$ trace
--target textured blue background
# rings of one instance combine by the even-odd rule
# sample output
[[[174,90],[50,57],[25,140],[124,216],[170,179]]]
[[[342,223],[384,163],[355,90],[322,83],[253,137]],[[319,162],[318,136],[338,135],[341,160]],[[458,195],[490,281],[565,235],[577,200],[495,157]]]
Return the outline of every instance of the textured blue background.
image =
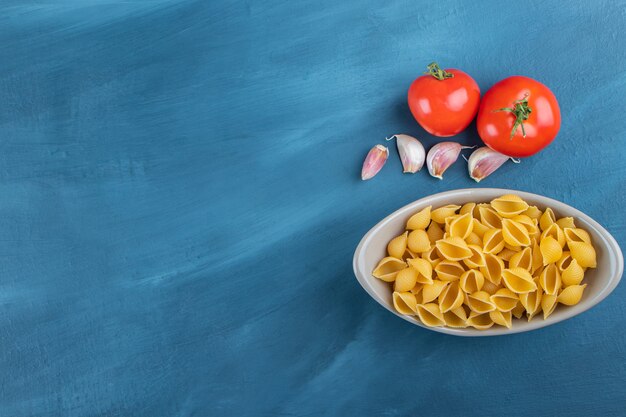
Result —
[[[489,416],[517,415],[618,416],[626,410],[626,286],[622,284],[604,303],[575,319],[531,333],[473,340],[446,336],[417,328],[384,311],[358,285],[351,271],[351,256],[362,235],[384,215],[422,196],[449,189],[473,187],[461,159],[440,182],[423,173],[403,176],[394,148],[387,167],[373,180],[363,184],[358,176],[366,150],[392,133],[410,133],[431,145],[437,142],[413,121],[404,100],[409,84],[433,58],[445,66],[462,68],[475,77],[483,92],[499,79],[517,73],[537,78],[551,87],[560,101],[564,123],[556,142],[538,156],[502,168],[482,184],[541,193],[564,201],[594,216],[626,247],[626,119],[623,112],[626,93],[626,4],[622,1],[527,2],[339,1],[10,1],[0,5],[0,416],[346,416],[350,415]],[[478,143],[474,125],[455,139],[465,143]]]

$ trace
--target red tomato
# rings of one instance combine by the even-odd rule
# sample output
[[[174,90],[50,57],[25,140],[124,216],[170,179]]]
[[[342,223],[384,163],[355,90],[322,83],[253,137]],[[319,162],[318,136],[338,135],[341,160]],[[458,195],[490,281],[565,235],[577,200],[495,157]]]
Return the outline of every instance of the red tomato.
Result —
[[[445,137],[456,135],[467,127],[475,116],[478,110],[480,98],[480,91],[476,82],[467,74],[457,69],[449,69],[441,70],[435,62],[428,66],[428,74],[417,78],[410,87],[408,93],[408,104],[415,119],[426,131],[436,136]]]
[[[487,91],[482,99],[477,119],[477,127],[479,135],[486,145],[494,150],[511,157],[525,157],[535,154],[548,145],[556,136],[560,127],[561,119],[559,106],[555,96],[544,84],[530,78],[522,76],[512,76],[500,81]]]

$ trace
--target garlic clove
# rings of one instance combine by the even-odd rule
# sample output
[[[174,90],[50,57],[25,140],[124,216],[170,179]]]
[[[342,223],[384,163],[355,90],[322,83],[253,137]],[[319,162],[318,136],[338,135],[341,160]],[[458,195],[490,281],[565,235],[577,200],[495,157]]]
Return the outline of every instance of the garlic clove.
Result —
[[[363,164],[361,175],[362,180],[366,180],[370,179],[376,175],[382,168],[386,162],[389,154],[388,148],[382,145],[378,144],[369,151]]]
[[[403,167],[403,173],[416,173],[422,168],[425,160],[425,150],[420,141],[411,136],[403,134],[397,134],[385,139],[388,141],[395,138],[398,151]]]
[[[427,165],[430,175],[436,178],[442,179],[443,174],[457,159],[462,149],[473,148],[469,146],[463,146],[455,142],[440,142],[431,148],[428,153],[426,160]]]
[[[484,146],[474,151],[470,156],[468,160],[468,169],[470,177],[477,182],[479,182],[491,174],[507,161],[510,159],[515,163],[519,163],[520,161],[493,150],[486,146]]]

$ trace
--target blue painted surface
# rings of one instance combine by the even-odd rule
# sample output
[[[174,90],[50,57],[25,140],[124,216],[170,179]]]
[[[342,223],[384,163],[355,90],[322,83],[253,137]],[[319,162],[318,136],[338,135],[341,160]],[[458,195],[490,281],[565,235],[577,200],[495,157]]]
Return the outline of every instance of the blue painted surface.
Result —
[[[527,2],[486,2],[188,1],[11,1],[0,5],[0,329],[1,341],[0,414],[4,416],[286,416],[345,415],[494,416],[511,415],[618,416],[626,410],[626,287],[622,284],[603,304],[574,319],[533,333],[473,340],[450,337],[416,328],[381,309],[358,285],[351,271],[352,252],[363,234],[382,217],[410,201],[443,190],[477,186],[467,177],[463,160],[450,169],[441,183],[425,174],[403,175],[394,149],[385,170],[367,184],[359,181],[360,164],[368,149],[392,133],[412,133],[429,146],[437,142],[413,121],[404,100],[409,83],[435,58],[444,66],[461,68],[475,77],[483,92],[497,80],[517,73],[537,78],[551,87],[561,103],[563,127],[554,145],[519,166],[508,164],[482,183],[486,186],[510,187],[555,197],[584,211],[602,223],[626,247],[626,119],[622,108],[626,90],[625,2],[621,1]],[[478,143],[474,125],[455,139],[465,143]]]

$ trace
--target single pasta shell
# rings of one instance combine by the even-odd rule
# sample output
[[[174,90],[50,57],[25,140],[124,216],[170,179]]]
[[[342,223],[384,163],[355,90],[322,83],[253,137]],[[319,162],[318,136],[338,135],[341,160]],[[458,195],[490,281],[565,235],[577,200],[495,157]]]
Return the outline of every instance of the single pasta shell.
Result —
[[[508,244],[515,247],[526,246],[530,245],[530,237],[527,229],[525,226],[510,219],[506,218],[502,220],[502,232],[504,241]]]
[[[484,330],[488,329],[493,326],[494,323],[490,316],[489,312],[483,313],[479,313],[472,311],[467,321],[468,325],[478,330]]]
[[[591,239],[589,233],[583,229],[577,228],[564,228],[564,232],[565,238],[568,244],[571,242],[583,242],[591,244]]]
[[[393,299],[394,308],[401,314],[408,315],[414,315],[417,310],[417,304],[416,300],[415,295],[409,292],[394,292],[392,297]]]
[[[504,241],[501,229],[490,229],[484,234],[483,239],[483,253],[497,253],[501,252],[504,247],[505,242]]]
[[[461,306],[457,308],[443,313],[444,320],[446,326],[454,328],[463,328],[467,327],[467,315],[465,311]]]
[[[436,246],[440,254],[446,259],[454,261],[459,261],[471,257],[472,253],[463,239],[459,237],[449,237],[449,238],[440,240],[436,242]]]
[[[563,248],[566,242],[565,236],[563,230],[556,223],[552,223],[547,229],[542,232],[540,240],[544,239],[547,236],[552,236],[559,244]]]
[[[396,276],[394,287],[395,291],[400,292],[405,292],[409,291],[414,288],[417,282],[418,272],[414,268],[408,267],[399,272]]]
[[[540,249],[542,256],[543,262],[543,266],[551,263],[555,263],[561,258],[563,250],[559,243],[551,236],[547,236],[541,240],[540,245]]]
[[[584,277],[584,270],[578,263],[575,259],[570,262],[568,267],[562,272],[561,277],[562,283],[564,287],[580,284]]]
[[[450,224],[450,235],[454,237],[459,237],[465,239],[472,233],[473,225],[473,218],[470,212],[466,214],[461,215],[454,219]]]
[[[493,311],[489,313],[491,320],[496,324],[506,327],[510,329],[512,326],[512,314],[510,311],[504,312],[497,310]]]
[[[456,205],[449,205],[441,207],[436,209],[431,212],[431,219],[436,222],[440,224],[445,224],[445,219],[456,214],[456,211],[460,209],[460,206]]]
[[[406,267],[406,263],[399,259],[391,257],[385,257],[379,262],[377,266],[372,273],[373,276],[387,282],[393,282],[397,274]]]
[[[550,208],[546,208],[542,215],[540,216],[539,220],[539,224],[542,231],[545,231],[551,224],[555,223],[556,219],[553,210]]]
[[[585,288],[586,288],[587,284],[582,285],[572,285],[567,287],[561,291],[557,298],[558,302],[565,305],[571,306],[579,303],[582,297]]]
[[[485,267],[481,267],[480,270],[483,274],[485,278],[496,285],[500,285],[501,282],[502,272],[505,268],[504,267],[504,262],[498,256],[488,253],[490,254],[484,254],[485,260]]]
[[[439,224],[435,222],[430,222],[432,223],[428,226],[427,233],[430,243],[434,245],[437,240],[443,239],[444,233],[444,231]]]
[[[557,220],[556,223],[561,229],[570,228],[575,228],[575,222],[573,217],[564,217]]]
[[[479,270],[472,269],[465,272],[461,275],[459,284],[462,290],[467,293],[474,293],[479,291],[482,289],[485,280],[483,275]]]
[[[596,252],[594,248],[591,244],[584,242],[575,242],[571,241],[568,245],[570,252],[571,257],[578,262],[579,265],[584,268],[595,268],[597,265],[596,256]]]
[[[462,306],[465,298],[463,292],[459,286],[458,281],[451,282],[447,287],[446,286],[439,296],[439,302],[440,310],[444,313],[454,310]]]
[[[518,267],[519,268],[506,269],[503,271],[502,276],[506,287],[515,293],[519,294],[528,293],[536,290],[537,286],[533,279],[532,275],[526,270]]]
[[[457,261],[453,261],[443,260],[436,265],[434,269],[438,278],[445,281],[452,281],[459,280],[461,275],[466,271],[461,264]]]
[[[461,215],[463,215],[468,213],[472,214],[472,218],[473,217],[473,213],[476,206],[476,204],[472,202],[470,202],[465,204],[460,208],[459,213]]]
[[[425,284],[429,284],[432,283],[432,265],[426,259],[418,258],[410,259],[407,262],[410,267],[414,269],[418,272],[417,282]]]
[[[525,269],[531,273],[532,267],[532,252],[530,247],[526,247],[521,251],[514,254],[509,260],[509,267],[511,268],[520,267]]]
[[[495,294],[491,295],[490,300],[495,306],[497,310],[505,312],[511,311],[515,308],[518,303],[519,299],[518,295],[506,288],[500,288]]]
[[[423,304],[417,305],[417,315],[423,324],[429,327],[437,327],[445,325],[443,315],[440,310],[438,305],[434,303]]]
[[[543,293],[540,287],[535,291],[524,293],[519,295],[520,302],[524,307],[527,313],[529,322],[533,318],[535,314],[539,312],[541,308],[541,301]]]
[[[528,209],[529,205],[522,199],[516,195],[504,195],[491,201],[491,205],[499,215],[505,218],[510,218],[514,216],[522,213]]]
[[[478,313],[487,313],[496,309],[495,305],[490,301],[490,296],[487,292],[479,291],[471,294],[467,294],[466,304],[467,304],[471,311]]]
[[[406,232],[401,235],[394,238],[388,243],[387,247],[387,251],[389,256],[400,259],[403,257],[407,248],[408,232]]]
[[[438,298],[439,296],[446,287],[448,283],[443,281],[437,280],[433,280],[432,284],[424,284],[422,291],[422,298],[423,296],[422,303],[429,303]]]
[[[540,275],[539,281],[540,285],[544,292],[550,295],[556,295],[561,288],[561,275],[557,268],[555,264],[548,264],[543,270]]]
[[[408,235],[407,245],[410,250],[415,253],[421,253],[426,251],[430,249],[430,241],[426,232],[422,229],[418,229],[410,232]]]
[[[429,226],[430,220],[431,210],[432,206],[428,206],[411,216],[407,222],[406,227],[409,230],[425,229]]]
[[[502,229],[502,219],[498,213],[494,209],[487,207],[481,206],[483,207],[479,207],[480,218],[480,222],[489,228]]]
[[[544,320],[548,318],[553,312],[558,304],[557,301],[557,294],[549,295],[551,294],[543,294],[541,301],[541,307],[543,312],[543,316]]]

